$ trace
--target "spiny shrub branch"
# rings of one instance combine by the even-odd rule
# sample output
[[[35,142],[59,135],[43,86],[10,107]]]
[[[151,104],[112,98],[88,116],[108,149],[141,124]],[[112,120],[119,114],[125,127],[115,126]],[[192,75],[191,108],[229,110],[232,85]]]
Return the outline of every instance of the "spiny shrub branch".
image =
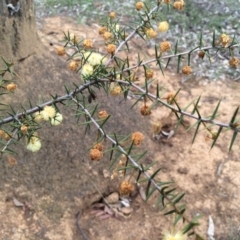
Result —
[[[114,96],[123,95],[125,99],[130,95],[137,99],[133,104],[134,107],[139,101],[145,102],[140,114],[144,116],[150,115],[155,106],[160,105],[169,109],[176,115],[177,121],[175,132],[179,125],[183,124],[183,118],[188,117],[197,121],[187,130],[195,128],[193,143],[202,125],[207,130],[212,141],[212,148],[224,129],[233,131],[233,136],[230,145],[231,150],[240,128],[240,124],[237,118],[239,107],[235,110],[229,123],[222,123],[215,120],[219,113],[220,100],[209,117],[202,117],[199,108],[200,97],[191,101],[186,107],[179,106],[178,98],[180,90],[167,96],[167,100],[163,96],[158,81],[155,94],[149,93],[149,87],[154,80],[152,70],[148,64],[155,63],[163,73],[168,66],[172,58],[177,59],[177,69],[179,73],[183,55],[187,57],[187,65],[182,68],[182,73],[188,75],[192,73],[190,65],[192,54],[198,51],[198,55],[202,58],[206,55],[211,63],[211,50],[217,52],[221,50],[229,51],[231,58],[228,63],[232,67],[237,67],[239,61],[234,55],[234,49],[240,46],[235,37],[231,39],[228,35],[222,34],[217,42],[214,32],[211,46],[204,46],[202,33],[200,34],[197,46],[189,50],[179,52],[179,45],[177,41],[173,49],[168,41],[161,42],[159,47],[155,46],[155,58],[145,61],[138,55],[136,64],[131,66],[129,57],[122,58],[117,55],[125,46],[128,53],[130,51],[129,44],[130,40],[137,35],[146,40],[155,38],[157,33],[154,29],[155,22],[162,18],[157,15],[161,5],[172,1],[157,1],[156,6],[151,9],[147,5],[140,2],[136,3],[140,23],[135,27],[130,27],[131,31],[129,35],[126,28],[120,28],[115,20],[114,13],[111,13],[109,18],[103,22],[101,30],[106,44],[106,53],[102,54],[93,49],[92,42],[88,39],[77,41],[76,36],[72,39],[70,33],[65,34],[65,46],[58,51],[58,55],[66,55],[66,49],[71,49],[75,51],[69,58],[69,69],[81,74],[82,85],[74,84],[74,90],[65,87],[66,94],[62,96],[52,96],[52,100],[34,107],[30,100],[30,110],[23,107],[23,113],[18,113],[10,106],[11,114],[6,111],[5,106],[0,110],[9,116],[0,118],[0,124],[2,128],[0,135],[6,141],[0,141],[2,147],[1,152],[15,153],[9,147],[10,143],[18,143],[21,138],[27,138],[27,148],[34,152],[41,148],[40,138],[36,131],[42,127],[41,123],[49,121],[53,125],[61,124],[62,118],[58,108],[59,102],[69,107],[73,104],[76,118],[78,123],[86,125],[86,134],[92,124],[97,128],[98,132],[97,142],[91,147],[90,154],[91,160],[98,161],[103,157],[102,141],[106,139],[113,145],[109,150],[110,154],[111,166],[116,165],[119,157],[123,155],[126,160],[125,165],[119,168],[124,171],[124,176],[131,172],[135,175],[137,184],[146,183],[146,190],[142,197],[148,200],[154,193],[158,193],[156,205],[162,206],[161,210],[165,210],[165,215],[175,214],[174,223],[175,226],[181,219],[188,224],[182,229],[182,233],[194,234],[197,240],[202,238],[193,227],[198,225],[198,216],[192,219],[188,218],[185,213],[185,204],[180,203],[185,194],[177,193],[171,182],[163,182],[155,179],[162,169],[158,169],[150,176],[147,171],[151,166],[144,166],[140,161],[144,156],[146,152],[136,155],[139,150],[135,147],[140,144],[143,138],[141,133],[137,132],[123,138],[115,134],[111,136],[105,131],[104,126],[110,117],[105,111],[99,112],[98,120],[96,114],[99,106],[89,107],[96,98],[96,90],[103,89],[106,93]],[[4,74],[9,73],[14,74],[11,70],[12,64],[3,59],[6,69],[0,71],[2,90],[1,95],[14,91],[17,86],[13,83],[9,83],[9,80],[4,80]],[[140,87],[134,83],[136,79],[136,72],[141,69],[144,73],[145,83]],[[175,9],[180,10],[185,6],[184,0],[178,0],[172,4]],[[164,22],[159,28],[159,32],[168,30],[168,23]],[[213,131],[209,125],[218,127],[217,132]],[[151,107],[146,104],[147,100],[152,102]],[[135,89],[139,93],[132,93],[131,88]],[[130,145],[125,146],[125,142],[130,140]],[[157,133],[162,131],[160,125]],[[165,55],[169,50],[173,53]],[[10,128],[4,129],[4,124]],[[84,117],[84,122],[79,118]],[[127,186],[131,189],[131,183]],[[166,64],[162,61],[166,59]],[[191,106],[192,110],[188,111]],[[119,189],[122,191],[127,189]]]
[[[118,141],[117,138],[115,140],[111,137],[104,131],[102,126],[100,126],[93,116],[93,114],[89,112],[89,110],[85,108],[83,104],[73,97],[72,96],[72,101],[77,105],[81,107],[82,111],[89,117],[89,121],[94,124],[98,131],[101,135],[100,139],[106,139],[110,141],[114,147],[113,146],[113,150],[117,149],[120,153],[125,155],[127,159],[132,164],[127,164],[123,169],[128,170],[132,168],[138,171],[138,175],[136,179],[136,183],[148,182],[146,190],[146,202],[156,190],[160,193],[155,206],[159,206],[161,202],[163,207],[162,210],[166,209],[168,206],[172,209],[165,212],[165,216],[170,214],[175,213],[176,217],[175,218],[174,224],[175,226],[181,218],[183,222],[187,222],[187,224],[183,229],[183,233],[190,231],[190,235],[195,234],[199,240],[203,238],[195,231],[194,227],[199,225],[196,217],[191,220],[184,214],[186,209],[185,204],[178,206],[180,202],[184,197],[185,193],[178,194],[173,192],[177,189],[176,188],[172,188],[169,182],[156,181],[155,178],[162,168],[156,170],[152,175],[149,175],[147,171],[149,168],[149,166],[143,167],[143,165],[139,165],[136,161],[131,155],[133,143],[127,152]],[[142,174],[146,177],[142,179],[140,178]]]

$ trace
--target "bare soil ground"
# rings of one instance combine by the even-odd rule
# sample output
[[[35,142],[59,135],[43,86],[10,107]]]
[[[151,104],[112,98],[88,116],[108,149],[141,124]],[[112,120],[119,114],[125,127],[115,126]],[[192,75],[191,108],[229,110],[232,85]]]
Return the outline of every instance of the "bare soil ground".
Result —
[[[13,166],[9,162],[8,158],[1,162],[0,223],[0,231],[1,239],[39,239],[54,240],[60,239],[69,240],[82,239],[76,226],[76,214],[80,209],[82,213],[79,223],[85,233],[89,239],[111,239],[128,240],[133,239],[150,240],[161,239],[161,235],[170,225],[172,219],[164,217],[155,207],[156,195],[146,204],[138,194],[132,201],[133,212],[130,218],[119,220],[112,218],[101,221],[89,212],[92,203],[100,199],[99,191],[105,196],[114,191],[118,191],[119,180],[111,180],[102,173],[108,169],[109,163],[107,154],[99,163],[89,162],[88,149],[96,137],[96,130],[92,128],[90,136],[83,137],[84,128],[77,125],[71,111],[61,108],[64,115],[64,123],[56,128],[46,126],[40,133],[43,138],[43,148],[35,154],[27,152],[22,148],[18,149],[17,163]],[[151,171],[161,167],[163,171],[159,175],[160,180],[174,180],[181,191],[186,192],[187,214],[192,217],[201,214],[200,226],[196,229],[206,238],[208,226],[208,216],[212,217],[215,227],[215,240],[226,240],[231,227],[236,237],[239,226],[240,183],[239,140],[237,139],[232,152],[228,153],[228,148],[231,138],[231,131],[223,132],[215,147],[210,151],[211,141],[205,141],[206,131],[201,130],[192,146],[193,131],[186,133],[184,128],[180,127],[177,133],[167,141],[157,141],[153,139],[151,131],[151,124],[160,121],[171,130],[176,125],[176,120],[170,111],[161,106],[155,107],[151,116],[144,117],[139,114],[140,104],[133,111],[129,110],[134,100],[119,103],[122,97],[107,97],[99,91],[97,100],[101,109],[106,109],[112,116],[108,126],[109,132],[128,134],[134,131],[140,131],[144,133],[145,137],[142,148],[148,149],[148,154],[143,163],[159,162]],[[15,102],[28,97],[35,103],[40,103],[42,94],[49,100],[49,93],[64,93],[63,84],[70,85],[74,82],[80,84],[79,77],[67,70],[66,59],[61,59],[55,55],[55,50],[63,36],[63,31],[70,31],[80,38],[89,38],[95,40],[100,49],[104,46],[98,36],[97,25],[87,26],[80,26],[63,18],[53,17],[44,19],[39,25],[39,36],[45,47],[35,55],[29,57],[20,64],[17,70],[24,78],[19,81]],[[229,122],[234,111],[239,104],[239,83],[227,81],[208,82],[204,79],[188,79],[184,76],[166,72],[164,77],[158,68],[154,66],[156,79],[167,92],[173,92],[181,88],[178,101],[181,106],[185,106],[192,100],[202,95],[200,111],[204,117],[210,115],[220,99],[222,99],[218,117],[218,121]],[[134,50],[138,50],[141,43],[136,38],[131,46],[133,50],[130,59],[133,64],[137,62]],[[30,206],[25,211],[20,207],[16,207],[12,201],[14,197]],[[150,58],[153,52],[149,49],[143,47],[139,50],[146,52]],[[189,126],[194,122],[186,117],[185,124]],[[150,90],[154,93],[155,87],[154,82]],[[139,75],[139,84],[142,82]]]

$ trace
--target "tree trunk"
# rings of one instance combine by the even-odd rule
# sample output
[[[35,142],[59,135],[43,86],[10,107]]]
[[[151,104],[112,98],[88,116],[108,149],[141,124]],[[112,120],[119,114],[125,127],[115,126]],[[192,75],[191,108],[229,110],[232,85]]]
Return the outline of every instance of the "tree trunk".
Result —
[[[8,9],[5,0],[0,0],[0,56],[4,57],[7,60],[21,61],[21,60],[26,58],[36,52],[36,46],[38,46],[39,42],[37,35],[36,28],[36,22],[34,4],[34,0],[20,0],[20,10],[12,15],[8,14]],[[7,0],[8,3],[13,3],[17,0]]]

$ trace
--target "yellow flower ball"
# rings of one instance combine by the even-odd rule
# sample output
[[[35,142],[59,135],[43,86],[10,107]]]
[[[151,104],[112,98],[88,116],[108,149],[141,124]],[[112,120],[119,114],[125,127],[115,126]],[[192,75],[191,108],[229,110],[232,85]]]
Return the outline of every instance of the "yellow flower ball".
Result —
[[[51,125],[55,125],[55,126],[60,124],[63,120],[63,115],[58,112],[53,119],[52,117],[51,120]]]
[[[92,75],[94,71],[93,68],[93,66],[89,64],[85,64],[82,68],[81,73],[83,77],[86,77]]]
[[[159,32],[164,32],[168,30],[169,29],[169,25],[167,21],[162,21],[161,23],[160,21],[158,28]]]
[[[41,142],[37,135],[37,133],[35,133],[34,136],[31,137],[28,144],[27,145],[27,149],[33,152],[34,152],[38,151],[41,147]]]
[[[93,66],[104,64],[105,64],[107,60],[104,56],[99,53],[90,52],[86,52],[85,54],[84,52],[84,59],[86,59],[89,64]]]
[[[56,111],[54,107],[50,106],[45,106],[44,108],[40,113],[40,114],[45,121],[47,121],[54,117],[55,117],[56,113]]]

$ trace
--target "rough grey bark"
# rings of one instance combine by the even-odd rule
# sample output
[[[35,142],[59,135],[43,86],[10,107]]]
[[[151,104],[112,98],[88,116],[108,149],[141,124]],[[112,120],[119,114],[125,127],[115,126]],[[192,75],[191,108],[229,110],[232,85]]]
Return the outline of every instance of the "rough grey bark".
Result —
[[[20,7],[21,14],[15,13],[11,16],[9,16],[7,6],[5,0],[0,0],[0,14],[1,12],[0,21],[0,55],[7,59],[11,59],[15,61],[18,61],[27,57],[31,55],[36,51],[36,47],[38,44],[38,39],[36,29],[36,23],[34,5],[34,0],[20,0],[21,9]]]

